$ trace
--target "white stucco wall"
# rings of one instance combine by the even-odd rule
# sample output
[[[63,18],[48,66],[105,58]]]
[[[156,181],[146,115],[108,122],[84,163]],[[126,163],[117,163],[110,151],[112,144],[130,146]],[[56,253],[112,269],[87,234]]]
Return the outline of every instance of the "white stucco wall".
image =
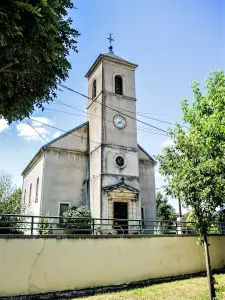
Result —
[[[196,273],[205,271],[205,266],[204,247],[197,245],[198,236],[158,236],[146,237],[138,236],[132,238],[120,237],[109,238],[105,237],[94,238],[90,236],[90,238],[36,238],[12,238],[10,239],[0,238],[0,296],[15,296],[19,295],[43,293],[57,291],[64,291],[96,287],[122,284],[154,278],[168,277]],[[211,263],[213,269],[223,268],[225,259],[225,236],[212,236],[209,238]],[[196,289],[199,287],[189,284],[188,289]],[[138,292],[136,299],[143,299]],[[101,299],[111,299],[103,295]],[[205,288],[207,288],[207,281],[205,277]],[[45,299],[44,295],[39,298]]]
[[[145,219],[148,220],[155,220],[156,218],[156,207],[155,186],[155,179],[154,168],[154,164],[150,162],[140,162],[139,167],[139,171],[140,189],[141,205],[145,207]]]
[[[75,150],[85,152],[88,150],[88,125],[89,124],[85,123],[80,126],[80,127],[74,129],[71,133],[67,134],[61,138],[58,139],[54,142],[49,145],[51,147],[55,147],[64,149]]]
[[[93,151],[89,154],[90,162],[90,206],[92,214],[92,216],[96,218],[100,218],[100,210],[101,190],[101,151],[102,151],[101,147],[99,147]]]
[[[109,92],[114,93],[114,77],[117,73],[118,74],[122,75],[125,81],[124,90],[124,94],[125,96],[134,98],[136,97],[135,90],[135,70],[132,68],[127,67],[122,64],[121,65],[117,63],[107,61],[107,57],[104,61],[104,82],[105,90]]]
[[[46,157],[44,179],[44,188],[42,210],[42,214],[59,215],[59,203],[68,203],[72,206],[87,205],[87,192],[88,167],[88,124],[85,123],[78,127],[70,133],[58,139],[49,145],[49,149],[46,150]]]
[[[28,214],[39,215],[40,213],[40,207],[42,196],[43,175],[44,160],[45,156],[43,153],[41,155],[32,166],[25,174],[23,180],[23,185],[22,198],[26,207],[26,211]],[[38,192],[38,196],[36,200],[37,179],[39,178]],[[31,200],[29,204],[30,184],[32,184]],[[25,193],[25,189],[26,191],[26,196],[24,200]]]
[[[85,205],[86,186],[85,182],[87,178],[87,156],[83,153],[63,151],[50,150],[46,150],[45,172],[44,175],[44,184],[43,195],[42,212],[44,215],[48,215],[55,216],[59,215],[59,203],[68,203],[72,206],[76,206]]]
[[[90,152],[91,152],[99,146],[101,142],[101,127],[102,107],[102,94],[97,98],[97,102],[94,102],[90,99],[92,99],[92,88],[93,80],[96,79],[96,95],[98,96],[102,91],[102,65],[101,63],[98,67],[88,80],[88,98],[89,96],[88,105],[88,109],[87,109],[89,125],[90,143]]]
[[[138,177],[139,175],[138,162],[138,153],[133,151],[127,151],[129,150],[113,147],[114,148],[105,146],[103,149],[103,173],[115,174],[119,175],[130,176],[134,176]],[[125,159],[125,167],[121,169],[116,166],[115,159],[117,155],[122,155]]]
[[[102,134],[102,93],[93,104],[91,99],[88,100],[88,116],[89,126],[90,146],[89,150],[90,164],[90,205],[92,216],[96,218],[100,218],[100,210],[101,188],[101,154],[102,148],[101,150]],[[101,62],[94,72],[88,79],[88,95],[92,100],[92,84],[94,79],[96,79],[96,94],[97,96],[101,93],[103,88],[102,85],[102,66]]]

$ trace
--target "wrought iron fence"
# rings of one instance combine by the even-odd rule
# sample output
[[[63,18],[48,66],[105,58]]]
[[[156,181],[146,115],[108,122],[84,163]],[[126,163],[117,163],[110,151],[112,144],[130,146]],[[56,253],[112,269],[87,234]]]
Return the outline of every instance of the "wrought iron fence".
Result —
[[[83,234],[98,235],[105,234],[109,235],[120,234],[137,234],[141,235],[146,234],[158,235],[179,234],[195,235],[197,233],[194,227],[193,223],[181,221],[140,220],[122,219],[86,218],[80,218],[57,216],[44,216],[26,215],[0,214],[0,234],[28,234],[35,235],[42,234],[40,235],[57,234],[57,235],[64,234]],[[208,234],[225,234],[225,222],[213,222]]]

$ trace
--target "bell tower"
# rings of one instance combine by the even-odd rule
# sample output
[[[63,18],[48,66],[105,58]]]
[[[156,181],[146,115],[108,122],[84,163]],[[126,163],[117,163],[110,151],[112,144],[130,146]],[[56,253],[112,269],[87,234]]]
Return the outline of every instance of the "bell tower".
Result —
[[[112,218],[119,217],[123,209],[124,219],[135,219],[140,218],[141,212],[139,189],[139,166],[137,140],[136,111],[135,78],[135,70],[137,65],[122,58],[114,54],[112,44],[113,39],[110,33],[109,42],[110,40],[109,53],[104,54],[100,54],[91,67],[86,75],[88,79],[88,95],[89,97],[87,110],[89,125],[89,137],[90,143],[89,148],[90,170],[90,207],[93,217],[98,218]]]

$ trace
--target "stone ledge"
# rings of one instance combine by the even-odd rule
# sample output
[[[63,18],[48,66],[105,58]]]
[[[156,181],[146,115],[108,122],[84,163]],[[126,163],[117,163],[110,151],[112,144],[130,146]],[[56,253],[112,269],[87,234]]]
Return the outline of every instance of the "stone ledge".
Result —
[[[65,234],[61,235],[57,234],[45,235],[29,235],[9,234],[2,234],[1,236],[0,234],[0,239],[103,239],[108,238],[106,239],[113,238],[117,238],[115,239],[122,238],[128,239],[133,238],[139,238],[139,239],[144,238],[148,238],[169,237],[199,237],[199,235],[175,234],[160,235],[154,234],[156,235],[150,234],[142,234],[144,235],[136,234],[129,234],[121,235],[123,234],[109,235],[98,235],[72,234]],[[225,235],[216,234],[214,235],[208,235],[209,237],[212,236],[220,236],[225,238]]]

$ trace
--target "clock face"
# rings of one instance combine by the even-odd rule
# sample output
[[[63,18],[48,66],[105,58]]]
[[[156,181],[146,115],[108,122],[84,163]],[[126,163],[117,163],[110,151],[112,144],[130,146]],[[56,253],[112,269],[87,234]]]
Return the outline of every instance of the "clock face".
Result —
[[[119,129],[121,129],[125,128],[126,124],[126,122],[125,118],[124,118],[121,116],[118,115],[114,117],[114,122],[115,126]]]

